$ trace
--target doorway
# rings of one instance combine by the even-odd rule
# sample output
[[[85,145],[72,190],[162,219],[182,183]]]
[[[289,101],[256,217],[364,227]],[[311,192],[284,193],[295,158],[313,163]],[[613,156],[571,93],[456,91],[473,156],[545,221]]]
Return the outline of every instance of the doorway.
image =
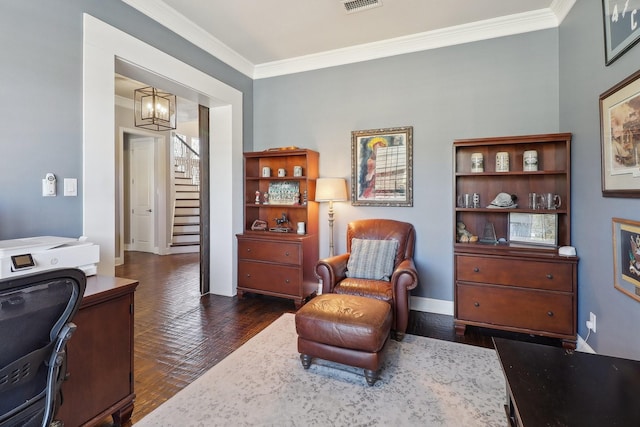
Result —
[[[155,168],[154,164],[155,152],[155,139],[150,137],[134,137],[129,139],[128,147],[125,146],[125,153],[129,153],[128,166],[128,176],[126,182],[128,186],[129,209],[125,210],[129,212],[130,236],[126,250],[155,253],[154,247],[156,242],[155,223]]]
[[[83,36],[83,111],[84,133],[83,138],[84,158],[83,219],[84,233],[100,246],[100,261],[97,273],[111,276],[115,274],[115,200],[114,117],[113,101],[115,64],[123,63],[145,74],[144,81],[158,80],[159,75],[149,70],[162,70],[162,81],[173,83],[189,81],[189,85],[166,88],[174,92],[189,88],[199,104],[210,108],[210,132],[212,143],[216,144],[215,156],[209,155],[211,187],[215,187],[216,213],[209,221],[210,235],[216,237],[216,244],[211,246],[207,261],[210,269],[211,288],[204,291],[227,296],[236,295],[237,267],[235,234],[242,231],[242,209],[244,198],[242,187],[242,128],[243,96],[242,92],[176,59],[85,13],[83,20],[84,27]]]

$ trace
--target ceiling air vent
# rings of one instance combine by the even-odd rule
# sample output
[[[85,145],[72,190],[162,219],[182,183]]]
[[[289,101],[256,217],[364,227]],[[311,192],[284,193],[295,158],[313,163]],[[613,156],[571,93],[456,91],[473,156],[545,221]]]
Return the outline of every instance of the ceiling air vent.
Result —
[[[347,13],[353,13],[358,12],[369,9],[382,6],[382,0],[341,0],[344,6]]]

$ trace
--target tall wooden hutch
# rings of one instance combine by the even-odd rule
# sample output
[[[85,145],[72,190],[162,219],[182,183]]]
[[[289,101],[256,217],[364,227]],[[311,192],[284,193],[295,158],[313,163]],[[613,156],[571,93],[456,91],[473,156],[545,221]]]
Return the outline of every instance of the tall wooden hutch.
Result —
[[[505,330],[562,339],[564,347],[575,348],[577,335],[577,256],[559,256],[558,247],[571,245],[571,218],[570,151],[571,133],[456,140],[453,145],[454,165],[454,226],[463,223],[471,234],[480,237],[478,242],[460,242],[457,227],[454,232],[455,329],[459,335],[464,334],[467,325]],[[556,225],[553,244],[529,242],[515,239],[514,227],[523,228],[521,223],[514,224],[513,218],[541,218],[538,214],[546,214]],[[558,195],[562,201],[559,207],[550,209],[531,208],[528,203],[529,193]],[[517,196],[517,208],[488,208],[499,192]],[[458,195],[479,194],[480,204],[475,207],[460,205]],[[525,152],[537,154],[537,170],[532,170],[523,164]],[[508,156],[509,166],[507,172],[496,164],[498,155]],[[483,157],[483,168],[472,171],[472,157]],[[487,230],[492,236],[494,229],[497,242],[486,238]],[[517,216],[512,214],[532,214]]]
[[[293,299],[296,307],[300,307],[317,289],[318,283],[314,273],[314,267],[318,259],[318,205],[315,201],[315,187],[319,166],[319,153],[304,149],[276,149],[257,152],[244,152],[244,232],[238,235],[238,294],[241,298],[245,292],[255,293]],[[300,226],[305,229],[299,234]]]

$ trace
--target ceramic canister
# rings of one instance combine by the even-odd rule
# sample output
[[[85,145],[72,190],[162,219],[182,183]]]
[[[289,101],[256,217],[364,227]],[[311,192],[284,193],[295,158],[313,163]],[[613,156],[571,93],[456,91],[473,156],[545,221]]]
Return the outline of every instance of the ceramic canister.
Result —
[[[477,173],[478,172],[482,172],[484,171],[484,167],[483,154],[481,153],[472,153],[471,158],[471,172]]]
[[[496,172],[508,172],[509,170],[509,153],[507,152],[498,152],[496,155]]]
[[[304,235],[306,232],[305,227],[305,223],[303,222],[298,222],[297,225],[297,234],[299,234]]]
[[[538,156],[536,150],[528,150],[523,153],[523,171],[538,171]]]

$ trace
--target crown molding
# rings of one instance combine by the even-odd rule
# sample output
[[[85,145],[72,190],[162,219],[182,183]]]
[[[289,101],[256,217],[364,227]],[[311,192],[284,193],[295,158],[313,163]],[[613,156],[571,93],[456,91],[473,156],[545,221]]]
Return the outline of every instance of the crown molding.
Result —
[[[241,55],[188,19],[174,9],[169,6],[161,0],[121,0],[125,3],[174,32],[183,38],[197,46],[231,67],[252,78],[254,70],[254,65]]]
[[[269,62],[255,65],[160,0],[122,0],[127,4],[141,12],[240,72],[254,79],[267,78],[394,56],[512,35],[558,27],[577,0],[554,0],[550,7],[529,12],[512,15],[401,37],[277,61]]]
[[[558,26],[561,24],[577,0],[554,0],[552,4],[550,5],[550,9],[554,12],[557,18],[558,22]]]
[[[542,9],[536,11],[506,16],[402,37],[309,55],[295,58],[256,65],[254,75],[254,79],[266,78],[365,61],[445,47],[528,32],[557,27],[558,23],[556,16],[550,9]]]

